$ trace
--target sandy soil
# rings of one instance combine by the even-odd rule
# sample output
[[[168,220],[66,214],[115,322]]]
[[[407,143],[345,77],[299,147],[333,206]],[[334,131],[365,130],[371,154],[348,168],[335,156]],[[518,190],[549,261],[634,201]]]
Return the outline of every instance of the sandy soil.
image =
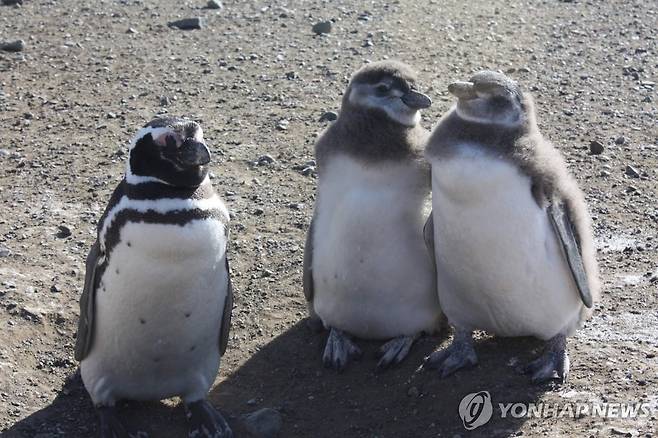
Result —
[[[656,436],[658,361],[658,238],[658,130],[656,101],[658,5],[652,1],[552,0],[426,1],[225,1],[223,10],[204,9],[205,1],[105,0],[25,0],[22,7],[0,6],[0,41],[25,40],[25,49],[20,53],[0,52],[0,429],[3,437],[93,437],[97,428],[93,409],[77,375],[73,352],[85,255],[94,238],[94,226],[123,170],[127,141],[137,128],[160,112],[185,115],[201,122],[214,155],[213,183],[232,211],[232,268],[236,294],[231,341],[210,399],[229,419],[238,437],[246,434],[241,416],[265,406],[280,409],[284,437],[623,436]],[[340,375],[322,368],[320,357],[325,337],[306,329],[301,277],[303,243],[313,206],[316,177],[300,171],[313,156],[312,142],[327,123],[318,120],[326,110],[337,110],[348,76],[364,62],[389,57],[407,61],[419,71],[422,87],[436,102],[422,117],[429,128],[450,105],[446,84],[482,68],[501,69],[536,95],[541,131],[559,147],[586,193],[591,206],[605,291],[593,319],[569,342],[572,364],[571,381],[561,386],[533,386],[509,364],[531,359],[542,346],[532,339],[478,338],[479,366],[444,380],[429,372],[414,373],[424,355],[449,341],[449,335],[422,339],[402,366],[377,375],[370,354]],[[576,418],[495,418],[474,432],[466,432],[457,411],[462,396],[482,389],[490,392],[494,402],[646,402],[653,408],[653,416],[632,419]],[[183,413],[174,401],[125,405],[123,410],[131,427],[148,431],[152,437],[185,436]],[[207,19],[202,30],[182,31],[166,27],[170,20],[198,16]],[[330,35],[314,36],[310,26],[328,18],[334,22]],[[603,155],[589,155],[593,140],[603,144]],[[276,159],[272,165],[253,165],[265,153]],[[363,343],[368,353],[376,346]]]

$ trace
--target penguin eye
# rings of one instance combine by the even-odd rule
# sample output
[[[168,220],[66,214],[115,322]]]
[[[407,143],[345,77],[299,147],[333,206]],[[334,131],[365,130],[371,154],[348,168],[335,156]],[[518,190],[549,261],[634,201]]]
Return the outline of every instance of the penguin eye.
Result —
[[[388,93],[390,90],[390,86],[383,84],[381,84],[376,87],[376,92],[381,95]]]

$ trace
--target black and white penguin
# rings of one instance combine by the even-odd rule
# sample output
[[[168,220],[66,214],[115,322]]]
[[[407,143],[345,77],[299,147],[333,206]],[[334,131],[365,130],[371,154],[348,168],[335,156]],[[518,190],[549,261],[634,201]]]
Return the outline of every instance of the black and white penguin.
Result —
[[[312,320],[319,320],[330,331],[323,356],[324,365],[340,370],[362,353],[351,337],[388,341],[380,348],[379,369],[403,360],[421,332],[431,333],[438,330],[442,317],[436,291],[432,256],[423,239],[423,226],[427,213],[422,214],[430,192],[429,166],[422,157],[422,148],[429,133],[419,125],[420,110],[431,106],[431,99],[415,89],[416,75],[407,65],[392,60],[367,64],[353,75],[344,95],[339,118],[320,136],[315,149],[319,171],[318,192],[312,221],[307,236],[304,258],[304,290]]]
[[[499,73],[486,71],[475,74],[468,82],[455,82],[448,89],[458,98],[456,105],[442,118],[433,132],[426,148],[426,156],[432,167],[433,212],[428,223],[428,236],[436,242],[435,255],[439,295],[442,308],[455,330],[454,342],[447,348],[434,353],[427,359],[426,366],[438,369],[443,377],[463,367],[476,365],[477,359],[472,343],[472,330],[479,329],[501,336],[534,336],[547,342],[544,354],[524,368],[535,382],[566,378],[570,369],[565,340],[590,314],[599,293],[598,273],[590,221],[584,197],[556,148],[542,137],[537,126],[532,96],[522,93],[517,83]]]
[[[178,395],[183,400],[189,421],[190,437],[231,437],[232,433],[227,423],[205,398],[215,378],[228,340],[232,306],[232,292],[227,255],[229,215],[227,209],[212,187],[208,177],[209,150],[204,141],[201,127],[195,122],[179,118],[158,118],[145,125],[132,139],[125,177],[116,188],[98,225],[97,239],[87,257],[84,289],[80,302],[81,312],[75,354],[80,366],[83,382],[99,414],[102,437],[128,437],[126,431],[116,416],[114,405],[117,400],[158,400]]]

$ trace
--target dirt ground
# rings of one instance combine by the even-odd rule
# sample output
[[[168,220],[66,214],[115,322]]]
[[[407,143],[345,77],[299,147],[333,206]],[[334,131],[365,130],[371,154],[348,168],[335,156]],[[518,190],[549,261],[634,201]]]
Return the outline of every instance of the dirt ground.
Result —
[[[85,255],[94,239],[94,226],[123,171],[127,142],[139,127],[158,113],[185,115],[201,123],[214,156],[213,183],[232,211],[230,252],[236,293],[232,333],[211,400],[225,414],[238,436],[247,436],[241,416],[266,406],[280,410],[283,420],[280,437],[633,436],[656,437],[658,409],[658,237],[658,114],[655,82],[658,75],[658,3],[644,0],[496,0],[465,2],[458,0],[359,2],[353,0],[225,1],[221,10],[205,9],[205,0],[24,0],[22,7],[0,6],[0,41],[25,40],[23,52],[0,52],[0,429],[3,437],[88,437],[98,431],[93,409],[79,378],[73,354]],[[534,386],[510,365],[536,356],[542,345],[532,339],[503,339],[479,336],[479,366],[443,380],[430,372],[414,372],[425,355],[449,342],[450,334],[420,340],[402,366],[377,374],[370,354],[341,374],[323,369],[320,358],[326,335],[312,333],[303,322],[306,314],[301,282],[303,244],[314,202],[316,175],[301,171],[313,157],[313,142],[327,124],[318,120],[326,110],[337,110],[349,74],[366,61],[397,57],[418,69],[422,89],[434,98],[434,106],[423,114],[423,124],[429,129],[452,104],[446,85],[483,68],[505,71],[536,96],[541,131],[560,148],[587,195],[593,217],[604,290],[593,319],[569,341],[572,366],[570,380],[562,386]],[[584,415],[541,418],[501,418],[496,411],[488,424],[468,433],[458,414],[459,401],[468,393],[488,390],[495,404],[510,402],[561,404],[572,402],[646,403],[653,409],[650,416],[625,419]],[[122,409],[131,428],[148,431],[151,437],[185,436],[183,410],[172,401],[143,404],[127,403]],[[189,31],[168,28],[167,22],[186,17],[206,17],[205,28]],[[311,30],[313,23],[332,19],[332,33],[316,37]],[[601,155],[590,155],[590,142],[599,142],[604,149]],[[265,153],[276,159],[273,164],[253,165]],[[374,353],[376,345],[363,342],[367,353]]]

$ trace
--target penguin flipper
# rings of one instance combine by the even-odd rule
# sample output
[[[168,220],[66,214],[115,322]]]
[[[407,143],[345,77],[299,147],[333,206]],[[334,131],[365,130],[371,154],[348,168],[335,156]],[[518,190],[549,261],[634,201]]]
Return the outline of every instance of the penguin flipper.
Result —
[[[423,228],[423,237],[426,245],[431,255],[433,262],[435,259],[435,250],[434,235],[433,212],[431,212]]]
[[[228,256],[225,254],[225,264],[227,275],[227,292],[224,304],[223,314],[220,329],[219,344],[220,352],[220,356],[223,356],[227,348],[231,323],[233,303],[233,291],[229,267]]]
[[[313,248],[314,217],[311,221],[307,234],[304,250],[303,263],[303,290],[307,302],[312,302],[314,295],[314,284],[312,270]]]
[[[592,294],[590,290],[574,225],[569,215],[568,210],[563,203],[553,201],[548,205],[547,212],[554,229],[558,237],[579,292],[580,297],[582,301],[587,308],[591,308],[593,304]]]
[[[86,260],[86,267],[84,287],[80,300],[80,311],[74,356],[76,360],[80,361],[84,359],[90,350],[93,337],[95,302],[95,297],[97,286],[96,277],[101,256],[100,246],[97,239],[90,249],[89,253]]]

